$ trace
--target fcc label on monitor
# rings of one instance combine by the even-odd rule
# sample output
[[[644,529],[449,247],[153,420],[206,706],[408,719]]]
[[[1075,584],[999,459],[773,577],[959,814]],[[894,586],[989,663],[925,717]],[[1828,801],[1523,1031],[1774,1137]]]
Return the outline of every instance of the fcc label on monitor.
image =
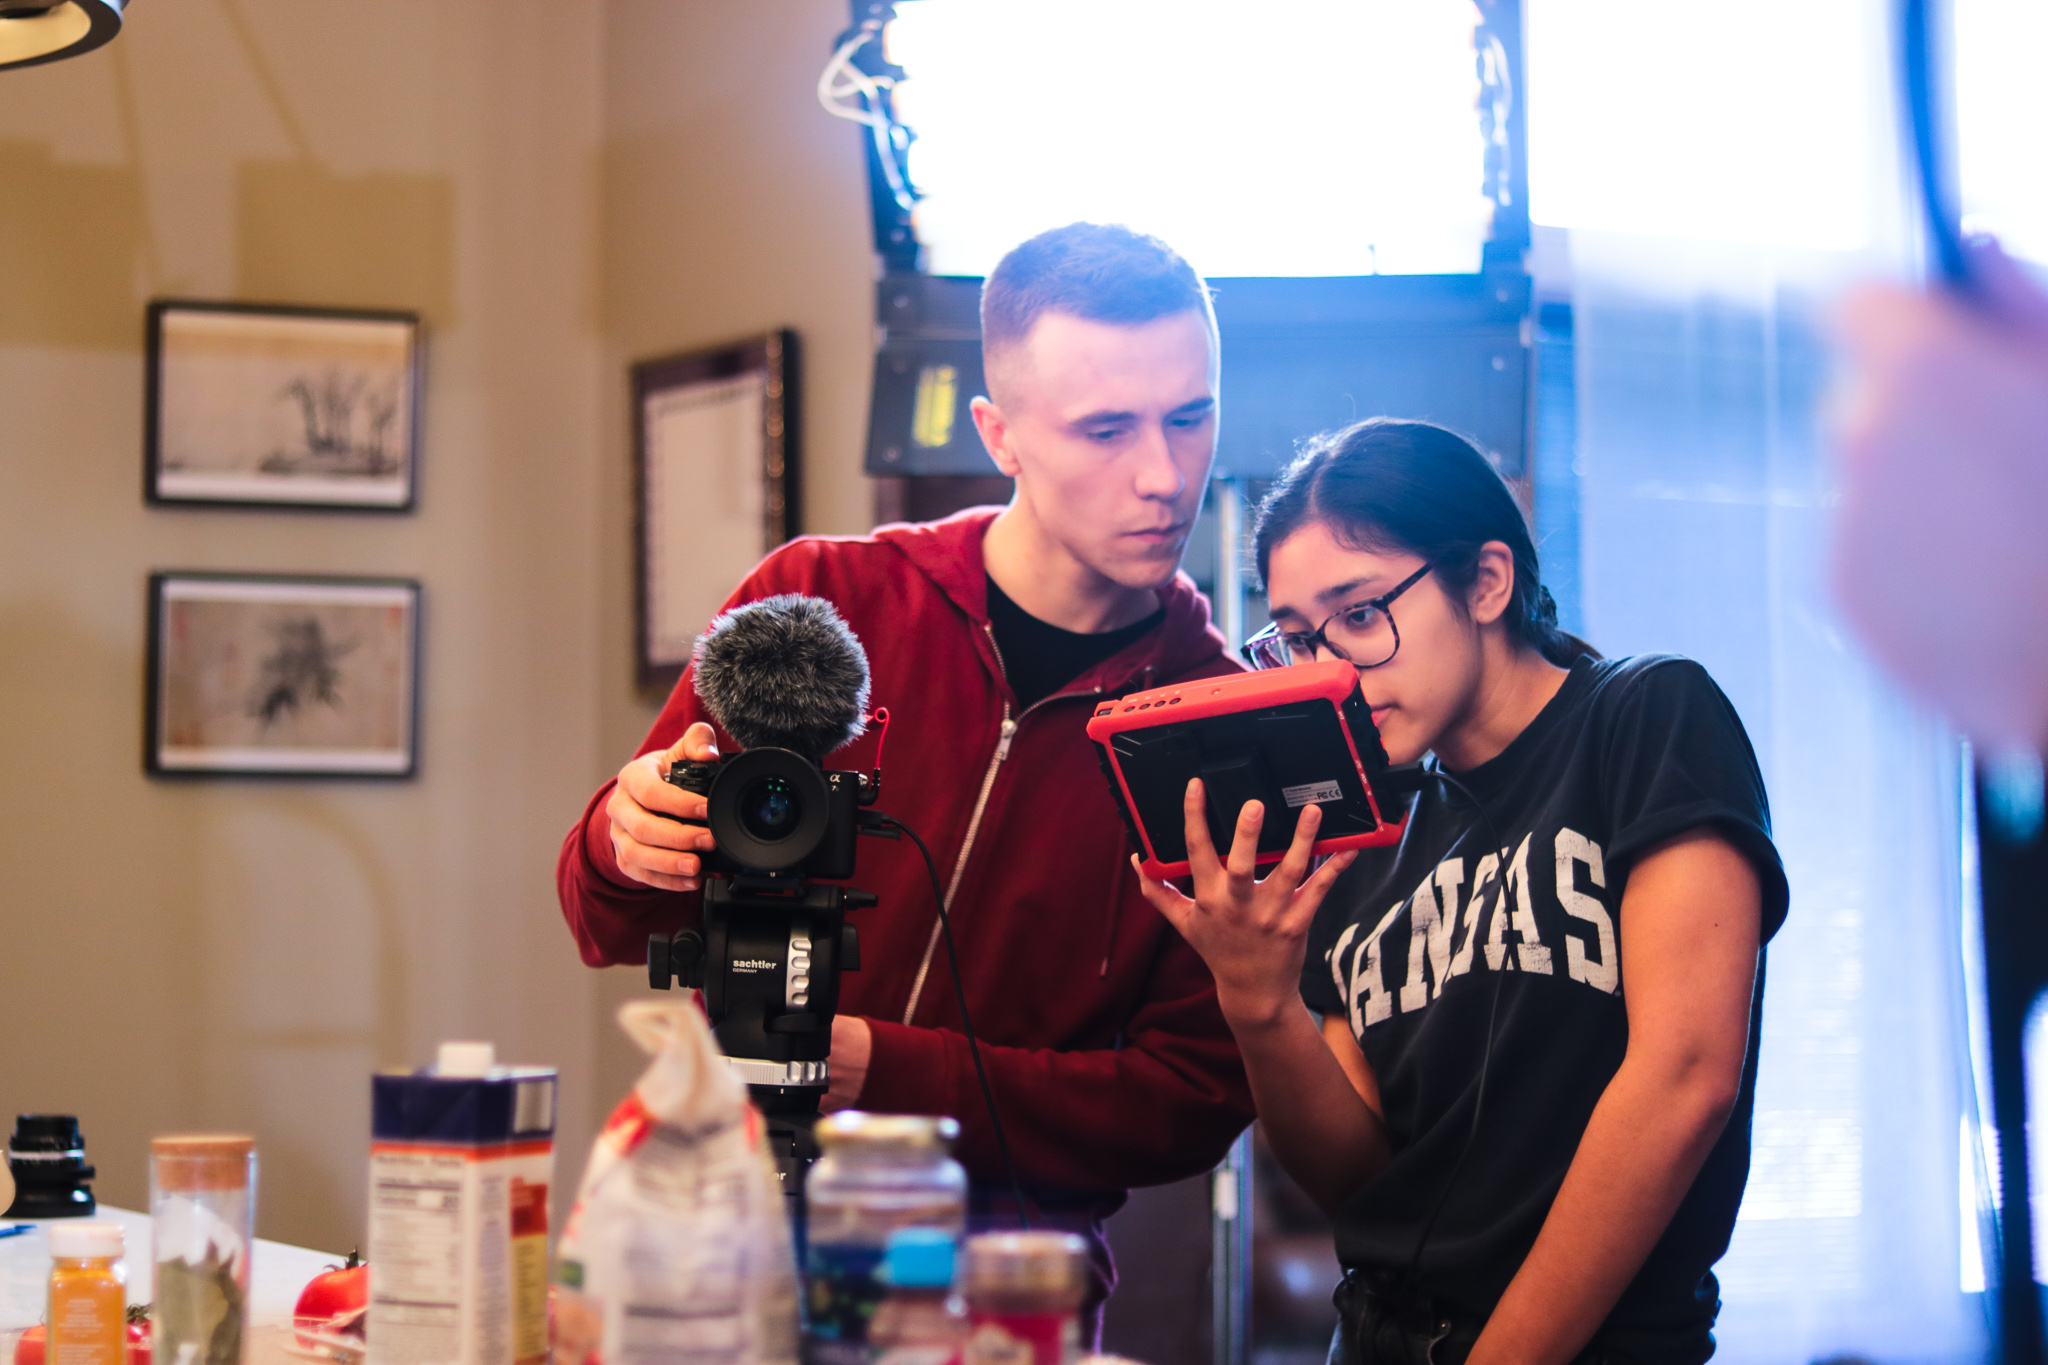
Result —
[[[1293,809],[1312,803],[1325,803],[1340,802],[1342,798],[1341,788],[1337,782],[1331,781],[1282,787],[1282,793],[1288,806]]]

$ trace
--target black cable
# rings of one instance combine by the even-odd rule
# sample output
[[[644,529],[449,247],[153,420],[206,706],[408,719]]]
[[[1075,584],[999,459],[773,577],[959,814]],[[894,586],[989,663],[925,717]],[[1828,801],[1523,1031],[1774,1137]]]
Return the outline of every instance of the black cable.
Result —
[[[920,850],[933,887],[959,1011],[980,1087],[1017,1207],[1019,1222],[1025,1231],[1031,1230],[1030,1218],[1021,1183],[986,1074],[966,1002],[957,953],[943,891],[933,858],[923,840],[907,824],[879,812],[873,812],[870,817],[875,824],[893,828],[909,838]]]
[[[1474,1145],[1480,1129],[1492,1053],[1494,1045],[1501,991],[1508,972],[1505,951],[1500,965],[1495,971],[1471,1125],[1461,1149],[1420,1231],[1402,1281],[1412,1286],[1430,1236]],[[1426,768],[1422,773],[1457,791],[1477,811],[1499,859],[1506,860],[1509,852],[1487,808],[1464,784],[1439,768]],[[1506,908],[1508,865],[1502,861],[1495,879],[1500,889],[1495,912],[1496,916]],[[1482,927],[1475,911],[1471,934],[1478,934]],[[1482,889],[1475,886],[1473,892],[1476,898]]]

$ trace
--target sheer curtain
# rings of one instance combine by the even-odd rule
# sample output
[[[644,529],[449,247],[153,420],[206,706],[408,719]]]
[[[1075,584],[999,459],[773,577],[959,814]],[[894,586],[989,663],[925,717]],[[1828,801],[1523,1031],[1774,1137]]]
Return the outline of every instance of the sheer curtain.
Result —
[[[1953,738],[1902,702],[1857,652],[1827,602],[1824,577],[1829,492],[1820,410],[1828,373],[1825,308],[1843,283],[1901,260],[1886,6],[1824,0],[1645,5],[1531,0],[1532,200],[1538,220],[1568,226],[1577,401],[1575,491],[1579,625],[1608,655],[1674,650],[1702,661],[1736,704],[1758,752],[1793,893],[1789,920],[1769,949],[1751,1178],[1730,1251],[1721,1264],[1720,1360],[1795,1363],[1851,1354],[1883,1362],[1981,1360],[1988,1344],[1983,1295],[1963,1288],[1979,1236],[1959,1191],[1971,1094],[1961,963],[1958,762]]]
[[[1960,986],[1957,770],[1953,741],[1874,678],[1830,613],[1822,579],[1828,498],[1815,404],[1826,361],[1813,327],[1815,299],[1797,292],[1764,252],[1573,237],[1583,622],[1592,641],[1612,655],[1675,650],[1707,665],[1741,713],[1763,767],[1793,897],[1790,919],[1770,948],[1750,1182],[1732,1247],[1721,1266],[1723,1359],[1794,1362],[1850,1352],[1881,1361],[1964,1360],[1982,1354],[1982,1298],[1961,1292],[1964,1227],[1958,1192],[1967,1067]]]

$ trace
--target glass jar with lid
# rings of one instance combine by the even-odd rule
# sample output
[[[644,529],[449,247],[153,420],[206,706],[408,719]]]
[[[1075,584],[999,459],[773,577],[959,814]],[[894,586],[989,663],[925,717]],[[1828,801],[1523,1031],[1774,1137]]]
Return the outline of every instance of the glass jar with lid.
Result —
[[[854,1365],[867,1359],[867,1327],[887,1290],[877,1276],[891,1232],[903,1228],[932,1228],[959,1236],[965,1231],[967,1184],[965,1172],[949,1153],[959,1131],[956,1120],[942,1117],[874,1114],[848,1110],[822,1118],[814,1131],[822,1152],[806,1180],[807,1248],[805,1256],[808,1357],[815,1365]]]
[[[969,1336],[963,1352],[963,1365],[1070,1365],[1080,1357],[1079,1310],[1086,1297],[1090,1280],[1086,1243],[1074,1234],[1053,1232],[986,1233],[967,1242],[963,1274],[969,1321]]]
[[[255,1204],[256,1159],[253,1138],[233,1135],[182,1135],[158,1137],[151,1142],[151,1203],[154,1261],[153,1358],[169,1365],[242,1365],[247,1332]]]

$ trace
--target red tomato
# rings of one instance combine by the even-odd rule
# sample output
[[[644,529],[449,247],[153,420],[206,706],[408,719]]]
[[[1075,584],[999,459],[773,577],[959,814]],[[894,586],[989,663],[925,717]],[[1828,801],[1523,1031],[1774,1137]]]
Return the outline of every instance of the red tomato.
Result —
[[[151,1365],[151,1333],[147,1305],[132,1305],[128,1307],[125,1332],[126,1348],[126,1365]],[[26,1330],[17,1342],[14,1354],[14,1365],[44,1365],[46,1353],[46,1326],[39,1324]]]
[[[367,1306],[369,1286],[369,1266],[352,1250],[344,1266],[331,1267],[310,1281],[299,1297],[293,1314],[299,1345],[315,1349],[319,1346],[306,1333],[363,1336],[363,1318]]]

